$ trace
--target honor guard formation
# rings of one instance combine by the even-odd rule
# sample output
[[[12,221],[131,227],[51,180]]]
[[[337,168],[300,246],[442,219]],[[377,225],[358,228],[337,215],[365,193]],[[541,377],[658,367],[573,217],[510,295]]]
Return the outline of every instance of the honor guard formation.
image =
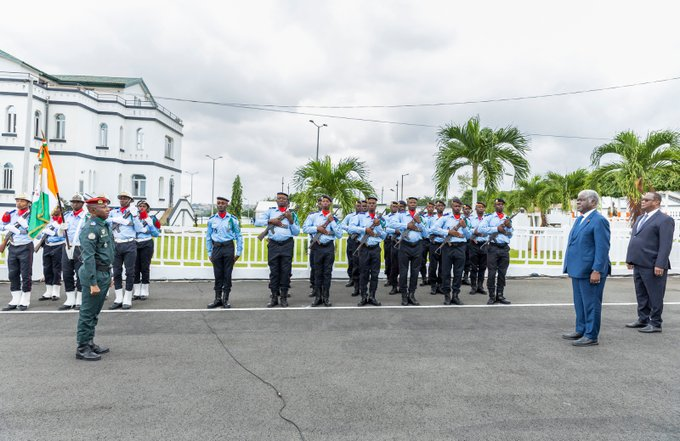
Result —
[[[446,203],[440,199],[419,210],[417,197],[391,202],[384,212],[376,213],[377,197],[356,200],[355,209],[340,219],[329,195],[318,197],[318,211],[313,212],[302,222],[291,208],[288,194],[279,192],[275,204],[256,219],[255,226],[265,227],[258,239],[266,239],[269,271],[269,307],[288,307],[295,239],[302,231],[309,236],[310,295],[312,307],[331,306],[331,278],[335,259],[336,241],[347,234],[348,287],[360,306],[380,306],[378,278],[383,258],[389,295],[401,294],[401,306],[419,305],[416,295],[419,276],[431,295],[443,295],[443,305],[463,305],[461,290],[464,285],[470,286],[469,295],[488,295],[487,305],[510,305],[505,291],[514,216],[504,213],[505,201],[500,198],[494,199],[493,212],[487,214],[485,202],[477,202],[473,208],[457,198],[450,200],[451,213],[445,213]],[[94,344],[95,327],[110,286],[114,286],[114,298],[108,309],[131,309],[133,302],[149,298],[150,265],[154,251],[154,238],[160,235],[160,222],[149,213],[149,204],[142,200],[133,205],[133,197],[125,191],[118,195],[119,207],[111,209],[105,195],[85,200],[78,193],[71,198],[69,211],[63,213],[60,205],[54,210],[34,243],[29,235],[30,197],[23,193],[16,196],[16,208],[3,214],[0,230],[6,233],[0,252],[8,248],[7,260],[11,299],[2,311],[25,311],[30,307],[33,254],[41,248],[45,289],[38,301],[59,301],[63,278],[66,300],[57,310],[79,309],[76,358],[96,361],[109,350]],[[575,330],[562,336],[576,346],[598,345],[602,296],[606,279],[612,270],[609,260],[609,222],[596,210],[600,196],[590,189],[579,193],[576,206],[581,213],[571,230],[564,259],[564,272],[572,278],[576,316]],[[652,191],[642,198],[643,215],[634,224],[627,258],[628,268],[634,270],[639,319],[625,326],[647,333],[661,332],[661,318],[674,226],[674,220],[659,210],[661,197]],[[228,212],[229,200],[219,195],[216,199],[217,213],[209,218],[206,231],[206,250],[214,271],[214,298],[207,308],[230,308],[233,267],[243,253],[244,245],[238,218]]]

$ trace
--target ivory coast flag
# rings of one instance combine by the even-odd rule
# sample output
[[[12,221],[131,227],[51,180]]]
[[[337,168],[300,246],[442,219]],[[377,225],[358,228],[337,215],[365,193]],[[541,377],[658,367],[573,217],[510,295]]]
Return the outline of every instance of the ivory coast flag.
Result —
[[[34,190],[29,223],[29,236],[35,238],[50,221],[51,215],[49,204],[49,195],[47,191],[52,194],[58,201],[59,194],[56,177],[51,161],[47,144],[44,139],[42,145],[38,154],[39,168],[38,180],[36,189]]]

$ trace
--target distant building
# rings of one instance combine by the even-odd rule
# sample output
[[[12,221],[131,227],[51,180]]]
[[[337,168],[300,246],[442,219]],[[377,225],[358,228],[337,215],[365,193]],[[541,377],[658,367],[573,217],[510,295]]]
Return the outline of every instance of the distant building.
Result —
[[[23,191],[30,192],[34,189],[36,156],[44,133],[48,142],[62,197],[68,199],[76,192],[91,195],[104,192],[116,204],[115,196],[121,191],[129,191],[137,199],[146,199],[154,210],[161,211],[177,205],[180,195],[183,124],[179,117],[157,103],[142,78],[135,78],[48,74],[0,50],[0,113],[2,123],[0,127],[0,170],[2,177],[0,184],[0,207],[14,207],[14,194]]]

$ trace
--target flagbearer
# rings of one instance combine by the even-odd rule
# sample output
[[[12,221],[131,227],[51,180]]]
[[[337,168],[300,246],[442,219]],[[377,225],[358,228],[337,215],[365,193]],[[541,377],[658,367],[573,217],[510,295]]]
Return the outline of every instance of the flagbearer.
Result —
[[[51,300],[55,301],[60,298],[61,278],[61,271],[62,255],[65,242],[65,237],[64,232],[67,226],[63,221],[62,212],[60,206],[53,208],[51,220],[45,227],[42,232],[38,237],[39,240],[44,241],[42,247],[43,253],[42,257],[43,267],[43,273],[45,281],[46,291],[38,300],[40,301]]]
[[[76,358],[88,361],[96,361],[101,359],[101,354],[110,352],[108,348],[98,346],[94,342],[95,328],[109,288],[111,283],[111,267],[114,257],[114,251],[115,245],[110,225],[106,221],[110,211],[108,205],[110,201],[104,196],[87,199],[87,206],[90,216],[89,220],[83,225],[79,239],[81,250],[82,265],[79,270],[79,278],[82,283],[83,293],[83,301],[80,309],[77,327],[77,345]]]
[[[5,239],[8,243],[7,263],[8,267],[8,276],[10,281],[11,301],[1,310],[6,311],[17,309],[23,311],[27,310],[30,304],[32,267],[34,248],[32,240],[28,234],[31,201],[26,193],[20,193],[15,197],[16,209],[3,214],[0,230],[6,232]],[[3,240],[3,249],[5,242]]]
[[[215,294],[214,301],[207,306],[210,310],[221,306],[226,309],[232,306],[228,303],[232,284],[232,274],[234,265],[241,255],[243,250],[243,240],[237,218],[226,211],[229,204],[229,199],[218,195],[216,202],[218,212],[209,218],[206,233],[206,245],[208,256],[212,264],[215,278],[214,290]],[[236,243],[236,251],[234,245],[234,239]]]
[[[64,246],[62,254],[62,274],[66,296],[66,300],[64,304],[58,308],[60,310],[79,309],[82,302],[82,289],[80,279],[78,274],[81,264],[80,256],[81,252],[79,236],[80,232],[83,227],[86,217],[86,213],[83,208],[84,202],[84,198],[79,194],[75,194],[70,200],[72,211],[67,212],[64,217],[64,225],[66,225],[66,235],[68,239],[68,244]]]
[[[148,214],[150,207],[146,200],[142,200],[137,203],[137,207],[139,211],[139,220],[143,227],[148,229],[146,232],[139,232],[136,239],[137,247],[137,251],[134,276],[134,287],[133,300],[145,300],[149,297],[150,266],[154,251],[154,243],[153,238],[159,236],[160,223],[156,217]]]
[[[120,207],[111,211],[107,221],[112,228],[115,244],[115,258],[113,264],[113,271],[115,294],[115,301],[108,309],[130,309],[132,304],[132,296],[134,284],[134,269],[136,261],[137,249],[136,237],[139,232],[148,232],[147,228],[142,226],[139,220],[137,210],[129,204],[134,200],[130,193],[123,191],[118,196]],[[125,269],[125,291],[123,294],[123,283],[122,279],[123,265]]]

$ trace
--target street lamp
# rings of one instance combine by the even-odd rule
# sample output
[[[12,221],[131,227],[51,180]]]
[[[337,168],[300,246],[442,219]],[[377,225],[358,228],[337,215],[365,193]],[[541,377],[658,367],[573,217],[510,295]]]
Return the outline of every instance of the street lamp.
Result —
[[[327,127],[327,124],[324,123],[324,124],[319,125],[312,120],[310,119],[309,121],[317,127],[317,136],[316,155],[316,161],[318,161],[319,157],[319,147],[320,129],[322,127]]]
[[[410,174],[408,173],[401,175],[401,200],[404,200],[404,176],[408,176]]]
[[[193,177],[194,175],[199,173],[198,171],[192,172],[187,172],[185,171],[186,174],[190,175],[190,200],[193,205]]]
[[[213,157],[209,155],[204,155],[213,161],[212,164],[212,180],[211,201],[211,216],[213,215],[214,211],[214,192],[215,170],[215,161],[222,158],[222,156],[214,157]]]

